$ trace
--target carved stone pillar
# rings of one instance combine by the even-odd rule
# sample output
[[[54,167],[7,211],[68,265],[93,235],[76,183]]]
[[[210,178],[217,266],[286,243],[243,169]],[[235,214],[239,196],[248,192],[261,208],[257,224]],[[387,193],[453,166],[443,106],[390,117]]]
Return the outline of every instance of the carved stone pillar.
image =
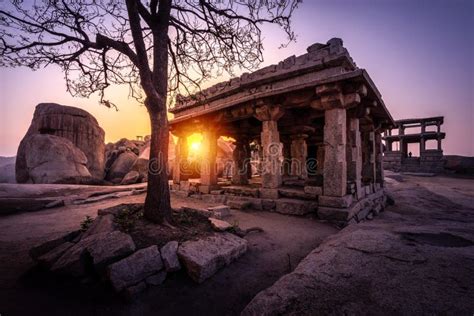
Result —
[[[361,184],[362,172],[362,151],[361,136],[359,124],[360,122],[358,118],[352,117],[348,119],[347,133],[347,176],[349,181],[353,181],[356,186],[357,197],[361,197],[362,188]]]
[[[325,110],[324,141],[325,145],[324,174],[323,191],[325,196],[332,196],[341,197],[346,195],[347,187],[347,172],[346,149],[346,109],[339,108]]]
[[[188,148],[187,137],[184,135],[179,135],[175,147],[175,157],[173,171],[173,183],[180,184],[180,181],[188,180],[187,168]]]
[[[218,137],[216,129],[208,128],[203,130],[202,153],[201,167],[200,178],[201,187],[203,188],[203,193],[208,193],[210,187],[217,184],[216,164],[217,148],[217,139]]]
[[[299,134],[292,137],[291,146],[291,175],[297,176],[301,179],[307,179],[308,177],[307,169],[306,165],[307,155],[307,148],[306,139],[308,135],[303,134]]]
[[[234,162],[232,172],[232,183],[234,184],[241,185],[248,184],[248,177],[247,162],[246,164],[247,159],[247,155],[245,143],[241,139],[235,143],[235,148],[233,152],[233,160]]]
[[[282,181],[281,176],[282,146],[280,142],[280,138],[277,121],[283,114],[283,109],[279,106],[266,105],[256,108],[255,117],[262,122],[261,143],[263,152],[262,171],[262,188],[269,189],[275,189],[281,186]]]

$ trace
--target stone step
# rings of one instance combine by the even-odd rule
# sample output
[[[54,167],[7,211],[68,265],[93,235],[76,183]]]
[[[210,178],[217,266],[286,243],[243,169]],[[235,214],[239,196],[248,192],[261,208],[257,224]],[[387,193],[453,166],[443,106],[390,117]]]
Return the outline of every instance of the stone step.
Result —
[[[305,194],[304,189],[294,188],[279,188],[278,191],[281,197],[286,198],[292,198],[299,199],[312,200],[316,198],[311,194],[306,193]]]
[[[316,201],[308,201],[304,200],[284,198],[282,199],[275,200],[276,206],[276,212],[283,214],[292,215],[304,215],[310,213],[316,213],[318,205]]]
[[[259,196],[259,192],[258,188],[247,187],[239,186],[226,186],[228,187],[224,187],[221,189],[225,192],[223,193],[226,194],[241,196],[257,197]]]

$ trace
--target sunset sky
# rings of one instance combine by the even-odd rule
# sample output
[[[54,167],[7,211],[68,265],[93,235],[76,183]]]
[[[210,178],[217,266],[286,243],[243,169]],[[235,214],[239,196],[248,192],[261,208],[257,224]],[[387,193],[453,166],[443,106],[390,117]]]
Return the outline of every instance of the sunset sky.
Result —
[[[445,154],[474,155],[474,109],[474,0],[419,1],[413,0],[339,0],[315,1],[306,0],[297,11],[293,20],[294,30],[298,36],[297,41],[284,49],[277,49],[283,40],[283,33],[274,27],[265,27],[264,55],[265,60],[262,67],[279,61],[291,55],[305,54],[307,47],[316,42],[326,43],[330,38],[340,37],[358,66],[366,69],[378,87],[389,110],[395,119],[445,115],[444,130],[447,134],[443,149]],[[73,98],[66,93],[63,75],[58,68],[52,67],[33,72],[25,68],[10,69],[0,68],[0,156],[16,156],[17,146],[30,124],[35,106],[42,102],[51,102],[80,107],[88,111],[95,116],[106,133],[106,142],[149,134],[149,120],[145,108],[128,99],[128,89],[124,87],[112,88],[109,97],[119,105],[119,112],[99,105],[96,98],[87,99]]]

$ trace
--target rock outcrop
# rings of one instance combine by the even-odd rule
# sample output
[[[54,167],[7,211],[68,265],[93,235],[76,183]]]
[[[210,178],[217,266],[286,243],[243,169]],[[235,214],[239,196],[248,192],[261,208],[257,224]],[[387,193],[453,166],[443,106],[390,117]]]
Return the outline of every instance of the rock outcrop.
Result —
[[[51,103],[42,103],[37,105],[31,124],[25,136],[19,146],[16,162],[16,179],[18,183],[31,182],[29,171],[26,163],[29,158],[30,153],[26,150],[26,145],[34,135],[43,134],[53,135],[68,140],[75,146],[85,154],[86,160],[86,166],[92,178],[102,180],[104,173],[104,165],[105,161],[104,152],[105,148],[104,139],[104,131],[98,124],[97,120],[90,114],[83,110],[78,108]]]
[[[27,172],[28,181],[34,183],[66,183],[75,182],[77,179],[90,178],[91,174],[87,168],[87,159],[84,153],[71,142],[67,139],[52,135],[42,134],[35,134],[30,136],[24,141],[22,141],[22,148],[25,154],[23,163],[24,167],[23,171]]]

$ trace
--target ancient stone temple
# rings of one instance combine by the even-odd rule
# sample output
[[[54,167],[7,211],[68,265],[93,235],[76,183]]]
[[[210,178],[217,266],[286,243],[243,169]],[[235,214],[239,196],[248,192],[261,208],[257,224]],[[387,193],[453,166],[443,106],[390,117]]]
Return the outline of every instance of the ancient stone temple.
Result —
[[[445,133],[441,132],[441,127],[445,117],[429,117],[429,118],[397,120],[395,129],[389,129],[384,137],[386,145],[386,151],[384,154],[385,169],[392,170],[398,172],[415,172],[438,173],[443,171],[444,165],[442,146],[442,141],[445,137]],[[416,145],[416,149],[415,153],[408,148],[412,145]]]
[[[362,220],[369,214],[379,212],[385,201],[382,159],[382,132],[394,126],[394,122],[383,101],[377,88],[365,70],[357,67],[340,39],[334,37],[325,44],[316,43],[307,48],[307,53],[300,56],[291,56],[281,62],[218,84],[190,97],[178,97],[175,106],[170,110],[175,118],[170,122],[172,133],[178,137],[172,189],[193,193],[201,198],[222,202],[235,207],[251,206],[258,209],[267,209],[289,214],[316,213],[319,218],[343,223]],[[218,179],[215,160],[217,140],[222,135],[235,140],[233,169],[231,182]],[[188,181],[186,173],[187,136],[198,131],[203,135],[203,150],[199,181]]]

